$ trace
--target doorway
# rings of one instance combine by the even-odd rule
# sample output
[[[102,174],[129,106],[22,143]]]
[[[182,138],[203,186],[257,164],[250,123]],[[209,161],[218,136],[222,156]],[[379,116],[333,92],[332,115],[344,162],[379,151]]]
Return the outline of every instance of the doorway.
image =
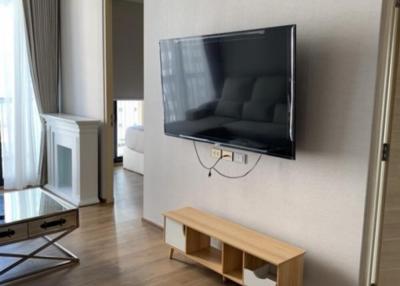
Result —
[[[399,178],[400,162],[400,76],[399,71],[400,63],[397,59],[397,69],[396,84],[394,92],[394,101],[391,121],[390,140],[389,138],[390,153],[387,160],[387,170],[385,188],[383,195],[379,238],[377,245],[377,254],[376,285],[381,286],[389,286],[393,285],[393,281],[400,281],[400,182]]]
[[[121,0],[112,0],[112,49],[113,71],[113,99],[114,121],[114,162],[119,163],[129,159],[124,155],[127,151],[128,146],[134,149],[127,141],[131,136],[126,136],[128,128],[139,127],[143,130],[143,79],[144,75],[143,66],[143,7],[143,2],[138,0],[133,1]],[[138,138],[132,138],[134,142]]]
[[[384,1],[382,11],[380,53],[379,57],[377,95],[375,104],[373,138],[371,151],[370,172],[368,180],[367,207],[365,224],[361,279],[361,286],[391,286],[396,281],[400,281],[400,182],[398,178],[400,167],[400,73],[399,69],[400,17],[398,1]]]
[[[137,172],[139,176],[143,175],[144,157],[143,143],[144,135],[144,124],[143,115],[144,101],[143,82],[144,72],[143,63],[144,59],[143,52],[143,36],[144,32],[143,13],[143,0],[104,0],[105,6],[105,35],[104,39],[106,67],[106,86],[107,90],[105,99],[107,106],[107,110],[111,116],[107,117],[112,119],[113,131],[109,139],[113,142],[108,145],[109,151],[113,154],[114,162],[114,175],[116,174],[115,170],[121,173],[120,165],[123,164],[122,172]]]

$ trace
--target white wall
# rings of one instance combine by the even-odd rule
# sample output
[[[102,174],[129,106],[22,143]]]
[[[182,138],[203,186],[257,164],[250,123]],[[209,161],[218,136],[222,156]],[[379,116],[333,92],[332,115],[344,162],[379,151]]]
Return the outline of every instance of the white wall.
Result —
[[[145,0],[145,120],[147,124],[145,143],[144,217],[158,224],[162,223],[161,213],[166,210],[191,205],[217,214],[300,246],[307,250],[305,269],[305,286],[356,286],[358,281],[368,162],[376,72],[379,27],[381,6],[381,0],[340,0],[332,2],[309,0],[300,1],[289,0]],[[298,49],[297,161],[292,161],[265,156],[252,174],[242,180],[230,180],[215,176],[208,178],[207,173],[198,163],[191,142],[166,136],[163,132],[163,118],[158,41],[163,38],[168,38],[281,25],[297,23]],[[225,162],[221,163],[221,169],[230,174],[239,174],[253,163],[257,155],[250,154],[250,165],[243,166]],[[201,157],[211,163],[210,145],[200,144]]]
[[[103,97],[104,93],[103,80],[103,0],[61,0],[61,25],[62,57],[62,108],[63,112],[90,117],[102,120],[104,112],[104,102]]]
[[[61,38],[62,84],[61,98],[62,104],[62,112],[65,113],[97,119],[104,122],[104,101],[103,56],[103,0],[61,0]],[[112,202],[112,183],[105,182],[105,172],[107,169],[104,163],[101,167],[101,196]],[[105,149],[113,147],[102,144],[99,149],[101,154],[100,159],[104,162]],[[105,143],[104,128],[104,124],[100,130],[101,134],[99,140]]]
[[[121,1],[113,0],[113,58],[114,80],[113,84],[114,90],[113,94],[115,99],[143,99],[143,4],[126,1]]]

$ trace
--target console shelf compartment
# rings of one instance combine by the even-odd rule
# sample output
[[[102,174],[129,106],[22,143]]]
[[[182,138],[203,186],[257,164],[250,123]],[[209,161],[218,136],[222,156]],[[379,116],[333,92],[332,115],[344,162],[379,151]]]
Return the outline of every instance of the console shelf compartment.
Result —
[[[243,251],[231,246],[228,244],[224,243],[223,246],[223,275],[230,280],[231,280],[237,283],[242,284],[243,280],[243,255],[244,255]]]
[[[303,286],[303,263],[305,251],[299,248],[273,238],[224,219],[190,207],[164,213],[164,220],[165,242],[171,246],[171,259],[174,249],[180,250],[186,256],[196,262],[220,274],[224,280],[229,279],[241,285],[252,286]],[[171,232],[179,233],[181,239],[185,238],[185,243],[179,243],[179,248],[170,242]],[[215,238],[222,245],[217,248],[212,242]],[[182,245],[186,246],[184,251]],[[182,235],[182,229],[185,230]]]
[[[187,254],[187,257],[191,258],[193,260],[214,271],[220,273],[222,273],[221,251],[215,248],[210,246],[210,247],[203,249],[202,249],[191,254]]]
[[[212,246],[211,245],[211,237],[207,235],[197,231],[187,226],[186,237],[186,255],[193,260],[219,273],[222,273],[222,252],[218,249]]]

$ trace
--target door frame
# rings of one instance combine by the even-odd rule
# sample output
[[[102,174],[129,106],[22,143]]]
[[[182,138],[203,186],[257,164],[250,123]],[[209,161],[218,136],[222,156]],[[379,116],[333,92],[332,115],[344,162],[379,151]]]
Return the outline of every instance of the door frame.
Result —
[[[370,155],[369,172],[367,186],[367,192],[365,218],[360,273],[360,286],[371,286],[378,281],[379,257],[381,240],[383,216],[384,207],[388,165],[386,160],[383,160],[384,144],[390,143],[391,129],[391,120],[393,111],[394,97],[397,69],[397,63],[399,48],[399,0],[382,0],[382,8],[380,38],[375,105],[374,114]]]
[[[103,10],[103,58],[103,85],[104,93],[103,104],[104,108],[103,112],[104,124],[101,134],[101,172],[100,181],[103,199],[108,203],[114,202],[113,177],[114,168],[113,157],[113,151],[114,147],[113,136],[114,117],[113,104],[113,68],[112,45],[112,0],[103,0]]]
[[[123,158],[122,156],[118,156],[118,114],[117,110],[118,106],[118,100],[113,100],[114,121],[114,125],[113,132],[114,130],[113,139],[114,144],[113,153],[114,163],[121,163],[123,162]]]

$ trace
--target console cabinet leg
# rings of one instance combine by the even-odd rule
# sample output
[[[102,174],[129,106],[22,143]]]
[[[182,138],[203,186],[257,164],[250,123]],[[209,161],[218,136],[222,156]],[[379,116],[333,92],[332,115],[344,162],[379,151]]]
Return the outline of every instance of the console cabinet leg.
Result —
[[[174,249],[175,248],[170,248],[169,259],[173,259]]]

